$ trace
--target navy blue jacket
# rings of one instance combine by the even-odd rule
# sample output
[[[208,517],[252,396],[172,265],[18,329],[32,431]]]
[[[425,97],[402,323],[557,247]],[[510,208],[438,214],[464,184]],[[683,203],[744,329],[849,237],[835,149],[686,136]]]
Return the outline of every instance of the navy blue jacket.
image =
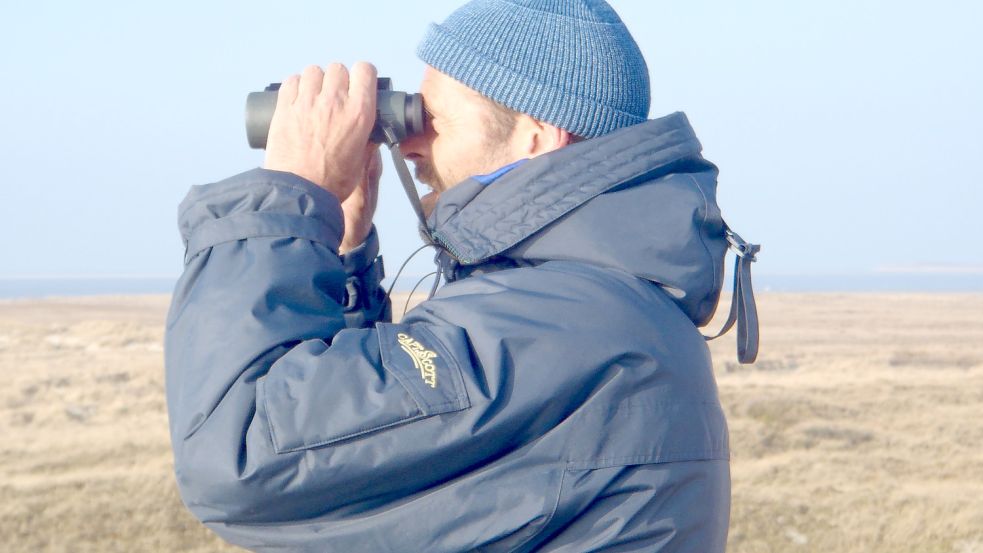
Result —
[[[700,146],[683,114],[673,114],[531,159],[495,179],[469,179],[444,193],[430,219],[449,283],[396,324],[385,322],[386,310],[376,291],[357,286],[373,269],[375,239],[343,259],[336,254],[343,228],[339,202],[329,193],[294,175],[258,169],[192,190],[180,207],[180,229],[187,246],[185,271],[177,286],[166,326],[166,382],[177,482],[184,502],[199,519],[230,542],[260,551],[416,552],[509,551],[647,551],[704,553],[724,550],[729,514],[728,436],[704,339],[698,330],[714,314],[723,278],[724,228],[715,200],[716,167],[701,158]],[[345,316],[346,286],[362,309]]]

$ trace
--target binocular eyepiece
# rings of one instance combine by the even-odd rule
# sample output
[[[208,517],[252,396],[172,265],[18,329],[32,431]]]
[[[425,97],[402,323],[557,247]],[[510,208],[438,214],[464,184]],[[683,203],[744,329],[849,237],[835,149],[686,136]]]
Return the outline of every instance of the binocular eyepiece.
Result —
[[[377,81],[377,107],[375,123],[370,135],[370,142],[390,144],[398,143],[407,137],[422,133],[424,129],[424,113],[421,95],[391,90],[390,78],[380,77]],[[270,126],[276,106],[280,83],[273,83],[261,92],[250,92],[247,97],[245,118],[247,139],[251,149],[265,149]]]

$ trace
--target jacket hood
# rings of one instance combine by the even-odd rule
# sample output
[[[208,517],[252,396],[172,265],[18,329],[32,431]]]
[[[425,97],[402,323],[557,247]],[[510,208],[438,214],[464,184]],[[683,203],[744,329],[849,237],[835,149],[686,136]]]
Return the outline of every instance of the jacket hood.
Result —
[[[701,146],[684,113],[675,113],[546,154],[517,165],[496,178],[471,178],[444,192],[428,221],[434,238],[465,270],[536,264],[551,260],[579,261],[621,270],[662,286],[698,327],[706,324],[715,312],[723,279],[723,261],[727,246],[724,223],[716,202],[716,167],[701,157]]]

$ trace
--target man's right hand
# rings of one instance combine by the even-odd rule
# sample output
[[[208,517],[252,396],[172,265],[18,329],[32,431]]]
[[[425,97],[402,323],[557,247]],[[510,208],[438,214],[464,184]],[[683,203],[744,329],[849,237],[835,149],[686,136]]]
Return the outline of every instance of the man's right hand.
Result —
[[[376,105],[376,69],[371,64],[360,62],[353,65],[350,73],[342,64],[331,64],[323,70],[316,66],[307,67],[301,76],[294,75],[283,82],[279,90],[277,104],[268,136],[264,168],[292,173],[309,180],[332,193],[343,203],[363,179],[372,150],[367,148],[368,138],[375,121]]]

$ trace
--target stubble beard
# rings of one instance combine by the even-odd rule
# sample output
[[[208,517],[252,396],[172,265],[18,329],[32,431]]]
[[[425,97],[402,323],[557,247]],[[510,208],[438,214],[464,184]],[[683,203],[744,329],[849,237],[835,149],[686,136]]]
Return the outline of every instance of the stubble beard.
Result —
[[[418,182],[428,185],[433,191],[439,194],[469,177],[493,171],[513,161],[508,155],[504,145],[500,143],[489,143],[484,147],[488,153],[481,163],[458,176],[452,174],[453,182],[444,179],[436,169],[433,163],[428,160],[419,159],[414,161],[414,175]]]
[[[428,186],[434,191],[438,192],[442,191],[446,188],[445,184],[436,171],[432,163],[422,160],[415,161],[415,176],[418,181]]]
[[[514,161],[510,156],[508,140],[513,132],[511,128],[506,130],[500,128],[496,134],[487,135],[480,146],[480,151],[485,152],[484,157],[479,159],[471,159],[464,167],[456,166],[447,172],[448,179],[443,178],[436,168],[431,159],[414,159],[414,174],[418,182],[428,185],[436,194],[440,194],[469,177],[494,171]]]

